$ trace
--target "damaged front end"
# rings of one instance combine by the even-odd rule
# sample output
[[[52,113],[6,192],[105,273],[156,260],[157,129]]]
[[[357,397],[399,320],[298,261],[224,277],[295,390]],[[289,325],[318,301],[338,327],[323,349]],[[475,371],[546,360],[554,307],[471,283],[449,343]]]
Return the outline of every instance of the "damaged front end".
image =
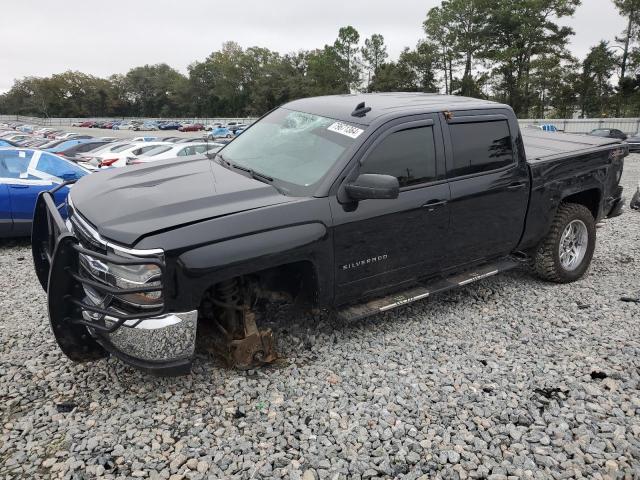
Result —
[[[53,199],[54,190],[40,194],[35,209],[32,238],[32,250],[37,277],[48,295],[48,306],[51,328],[62,351],[71,359],[78,362],[92,361],[112,354],[135,367],[164,375],[183,374],[190,370],[195,348],[197,325],[197,311],[185,312],[167,312],[165,306],[165,270],[164,253],[161,249],[147,250],[130,249],[108,242],[68,203],[69,220],[65,221]]]

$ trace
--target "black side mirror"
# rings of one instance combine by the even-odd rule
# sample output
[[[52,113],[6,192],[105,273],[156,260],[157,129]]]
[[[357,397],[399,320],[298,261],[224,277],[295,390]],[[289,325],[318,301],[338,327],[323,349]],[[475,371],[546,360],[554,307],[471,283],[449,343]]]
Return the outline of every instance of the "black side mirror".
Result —
[[[397,178],[389,175],[375,174],[361,174],[354,182],[346,185],[345,190],[349,198],[356,201],[370,199],[394,199],[398,197],[399,193],[399,183]]]

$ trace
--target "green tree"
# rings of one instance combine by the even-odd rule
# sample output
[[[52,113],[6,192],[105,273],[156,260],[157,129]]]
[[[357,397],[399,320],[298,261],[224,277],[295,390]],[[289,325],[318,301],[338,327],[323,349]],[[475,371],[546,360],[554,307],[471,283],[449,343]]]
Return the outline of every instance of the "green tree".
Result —
[[[368,88],[371,80],[371,75],[376,73],[379,66],[383,64],[388,57],[387,48],[384,42],[384,37],[379,34],[374,34],[369,38],[365,39],[363,48],[362,49],[362,56],[365,62],[368,74],[367,88]]]
[[[340,61],[341,67],[341,80],[349,91],[358,86],[360,82],[360,68],[357,56],[359,52],[358,44],[360,39],[360,36],[356,29],[351,26],[346,26],[339,29],[338,37],[334,43],[333,48]]]
[[[165,64],[156,64],[133,68],[126,74],[124,79],[127,96],[130,100],[135,114],[142,116],[176,116],[182,114],[182,97],[187,81],[186,77],[174,69]]]
[[[460,94],[467,96],[476,96],[480,93],[474,77],[474,70],[479,56],[485,47],[485,37],[487,30],[487,13],[490,3],[485,0],[444,0],[440,6],[429,10],[423,28],[430,39],[439,41],[442,54],[441,65],[444,60],[445,80],[445,89],[449,92],[453,91],[452,85],[454,81],[453,71],[455,63],[461,61],[464,66],[460,88]]]
[[[482,53],[483,58],[492,63],[494,74],[501,79],[499,86],[506,100],[519,116],[528,116],[531,102],[531,75],[532,61],[541,56],[556,56],[559,60],[567,55],[566,47],[573,30],[569,27],[558,25],[557,20],[573,14],[581,0],[493,0],[487,12],[487,25],[485,31],[486,47]]]
[[[614,55],[606,41],[602,41],[597,45],[592,47],[589,53],[583,62],[580,83],[580,105],[582,116],[595,117],[601,117],[610,115],[615,110],[612,101],[614,90],[610,82],[610,79],[615,71],[618,64],[618,60]]]

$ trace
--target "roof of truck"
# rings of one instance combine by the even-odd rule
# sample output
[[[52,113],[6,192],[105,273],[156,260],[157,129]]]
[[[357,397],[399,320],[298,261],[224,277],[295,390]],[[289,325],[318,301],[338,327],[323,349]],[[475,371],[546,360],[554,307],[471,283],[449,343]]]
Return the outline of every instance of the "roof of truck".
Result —
[[[617,139],[580,134],[553,132],[548,132],[530,128],[523,128],[522,133],[526,154],[528,162],[536,162],[559,158],[565,156],[572,156],[602,147],[622,143]]]
[[[396,111],[419,110],[423,112],[439,112],[449,110],[469,110],[481,108],[493,108],[506,106],[495,102],[466,97],[428,93],[409,92],[350,94],[314,97],[295,100],[284,105],[285,108],[326,117],[357,124],[369,125],[378,117]],[[361,117],[353,116],[352,113],[362,101],[371,110]]]

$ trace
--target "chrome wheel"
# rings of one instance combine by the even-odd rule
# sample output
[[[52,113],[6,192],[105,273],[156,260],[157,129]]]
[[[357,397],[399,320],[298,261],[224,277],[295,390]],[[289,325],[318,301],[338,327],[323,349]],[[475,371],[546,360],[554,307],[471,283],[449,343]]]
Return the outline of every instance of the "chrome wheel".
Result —
[[[588,237],[588,231],[585,223],[581,220],[576,219],[570,222],[564,230],[561,236],[559,246],[559,256],[560,262],[563,268],[568,271],[572,271],[578,268],[584,258],[587,251],[589,238]]]

